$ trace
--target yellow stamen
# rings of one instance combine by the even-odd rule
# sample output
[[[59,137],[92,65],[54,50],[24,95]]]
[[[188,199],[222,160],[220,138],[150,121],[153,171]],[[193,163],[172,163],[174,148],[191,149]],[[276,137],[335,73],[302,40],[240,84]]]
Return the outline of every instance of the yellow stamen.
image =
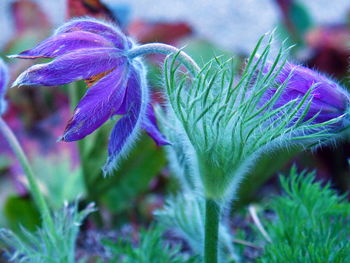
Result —
[[[86,79],[85,80],[86,85],[87,83],[87,88],[91,87],[93,85],[102,78],[107,75],[114,70],[114,68],[108,71],[97,74]]]

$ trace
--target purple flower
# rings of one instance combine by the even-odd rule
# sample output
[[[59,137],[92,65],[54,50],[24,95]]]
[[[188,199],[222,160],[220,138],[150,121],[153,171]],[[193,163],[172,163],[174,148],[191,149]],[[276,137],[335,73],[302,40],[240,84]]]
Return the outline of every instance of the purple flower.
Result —
[[[91,19],[79,19],[67,23],[60,27],[52,36],[33,48],[11,57],[28,59],[43,58],[54,58],[52,62],[32,66],[18,77],[13,86],[31,85],[54,86],[66,84],[78,80],[84,79],[89,88],[85,95],[78,104],[71,119],[68,124],[61,139],[67,142],[79,140],[93,132],[114,115],[124,115],[113,128],[110,138],[108,150],[108,159],[104,168],[104,172],[110,172],[121,155],[130,148],[136,137],[140,128],[145,129],[158,145],[167,145],[167,141],[158,129],[152,106],[149,103],[149,97],[145,74],[145,69],[140,59],[128,59],[127,52],[135,44],[115,27],[107,23]]]
[[[7,67],[1,58],[0,59],[0,116],[5,112],[7,105],[7,103],[5,99],[6,89],[7,91],[8,77],[8,71]]]
[[[281,107],[290,101],[298,98],[300,99],[313,87],[311,94],[311,105],[304,119],[306,121],[318,114],[314,121],[318,123],[325,122],[344,115],[348,113],[350,98],[349,94],[336,83],[323,75],[315,71],[305,67],[288,63],[287,62],[276,78],[277,84],[282,84],[286,81],[288,81],[286,86],[281,95],[278,99],[273,108]],[[275,89],[269,89],[262,98],[263,104],[269,100],[277,90]],[[266,73],[270,66],[266,66]]]

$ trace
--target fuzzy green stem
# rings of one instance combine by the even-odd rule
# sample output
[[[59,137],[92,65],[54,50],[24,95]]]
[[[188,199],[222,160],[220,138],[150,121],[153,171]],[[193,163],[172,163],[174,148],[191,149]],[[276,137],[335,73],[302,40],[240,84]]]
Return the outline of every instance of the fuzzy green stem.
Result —
[[[31,167],[26,156],[17,139],[12,131],[3,119],[0,116],[0,131],[3,135],[13,151],[21,165],[26,176],[29,184],[29,189],[34,201],[38,208],[41,214],[43,222],[54,232],[54,225],[53,220],[51,216],[49,208],[40,190],[35,178]]]
[[[205,225],[204,249],[204,263],[218,263],[218,240],[219,231],[220,209],[220,205],[215,201],[211,199],[206,199]]]
[[[149,43],[151,44],[146,44],[138,46],[130,50],[127,55],[130,59],[147,54],[156,53],[167,55],[175,54],[179,53],[178,58],[181,62],[189,71],[193,76],[196,76],[200,70],[199,66],[196,63],[190,56],[180,49],[177,48],[170,45],[165,44],[161,43]]]

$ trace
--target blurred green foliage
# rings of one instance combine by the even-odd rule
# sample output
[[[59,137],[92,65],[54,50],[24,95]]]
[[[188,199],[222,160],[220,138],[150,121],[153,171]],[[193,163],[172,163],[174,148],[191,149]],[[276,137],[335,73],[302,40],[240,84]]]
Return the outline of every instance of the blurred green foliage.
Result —
[[[165,165],[166,161],[163,153],[160,149],[156,149],[153,141],[145,136],[142,136],[139,141],[137,146],[131,153],[127,159],[120,166],[120,168],[113,177],[99,180],[96,191],[105,195],[102,198],[104,202],[112,212],[119,213],[123,211],[123,210],[132,206],[132,202],[140,195],[145,193],[149,188],[150,183],[153,178],[158,175]]]
[[[15,232],[20,233],[23,227],[33,232],[40,224],[40,215],[33,201],[29,198],[25,198],[17,196],[11,196],[6,199],[4,206],[4,215],[6,219],[7,226]]]
[[[131,241],[120,239],[115,243],[111,241],[104,241],[104,244],[108,250],[109,249],[112,256],[109,262],[132,263],[198,263],[200,262],[198,257],[192,257],[181,254],[181,248],[177,245],[171,245],[167,243],[162,240],[163,231],[158,227],[151,227],[147,230],[141,230],[139,234],[140,235],[138,244],[134,245]]]
[[[50,205],[54,209],[61,208],[65,202],[72,202],[79,196],[84,196],[85,192],[84,184],[80,167],[79,166],[73,167],[73,165],[69,155],[65,155],[64,152],[59,155],[45,157],[37,155],[31,162],[39,183],[43,187],[43,191]]]
[[[78,202],[74,202],[72,205],[64,207],[58,210],[53,214],[53,218],[55,226],[54,231],[45,223],[34,231],[29,231],[22,226],[20,235],[8,229],[0,229],[0,239],[6,246],[6,253],[12,262],[31,263],[74,263],[83,262],[83,259],[75,260],[76,250],[76,241],[82,221],[86,218],[87,215],[94,211],[94,207],[90,205],[81,211],[78,211]]]
[[[344,196],[338,196],[336,192],[330,188],[330,184],[323,185],[315,180],[315,173],[308,173],[304,172],[298,173],[296,167],[293,167],[288,177],[281,177],[281,184],[284,191],[284,195],[274,198],[268,207],[276,216],[275,220],[271,221],[266,221],[267,227],[267,231],[271,238],[272,242],[266,245],[263,255],[258,261],[264,263],[277,263],[284,262],[297,263],[301,262],[316,263],[339,263],[350,262],[350,245],[349,241],[350,227],[348,223],[350,216],[350,203],[346,200]]]

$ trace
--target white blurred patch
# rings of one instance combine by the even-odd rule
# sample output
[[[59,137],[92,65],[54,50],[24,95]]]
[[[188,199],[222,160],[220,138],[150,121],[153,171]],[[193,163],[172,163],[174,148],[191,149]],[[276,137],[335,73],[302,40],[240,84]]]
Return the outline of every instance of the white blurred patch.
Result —
[[[103,0],[103,2],[112,5],[118,4],[123,5],[129,5],[131,9],[131,20],[135,19],[145,19],[149,21],[183,21],[190,24],[201,38],[205,38],[229,50],[247,53],[252,51],[259,36],[273,29],[276,25],[280,13],[276,5],[274,0],[164,0],[160,1],[152,0]],[[337,0],[333,1],[325,0],[298,0],[305,5],[316,23],[331,23],[344,21],[350,8],[349,0]]]

